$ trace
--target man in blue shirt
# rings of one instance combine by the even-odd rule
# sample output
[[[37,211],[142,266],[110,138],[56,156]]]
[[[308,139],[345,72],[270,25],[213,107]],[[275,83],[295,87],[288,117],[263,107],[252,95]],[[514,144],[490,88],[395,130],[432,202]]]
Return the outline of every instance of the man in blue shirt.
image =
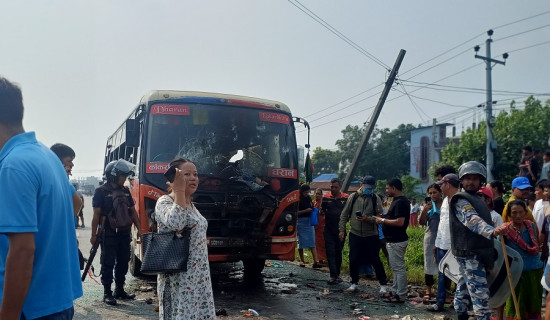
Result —
[[[66,176],[64,168],[54,153],[36,140],[34,132],[25,133],[22,125],[23,107],[21,89],[4,78],[0,76],[0,191],[0,262],[0,319],[33,319],[48,316],[48,319],[71,319],[74,313],[73,301],[82,295],[78,258],[76,234],[74,230],[74,213],[72,196],[76,193]],[[79,208],[78,200],[73,204]]]

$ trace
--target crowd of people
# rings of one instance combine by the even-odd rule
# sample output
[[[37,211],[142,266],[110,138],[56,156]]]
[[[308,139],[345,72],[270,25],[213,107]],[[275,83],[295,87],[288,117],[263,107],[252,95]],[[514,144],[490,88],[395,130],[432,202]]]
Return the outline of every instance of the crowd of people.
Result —
[[[506,203],[503,199],[506,193],[505,184],[499,181],[487,181],[486,167],[475,161],[466,162],[457,169],[444,165],[435,171],[437,182],[427,187],[425,203],[421,206],[404,196],[402,180],[394,178],[387,181],[384,195],[375,194],[376,178],[369,175],[364,177],[358,190],[350,195],[342,192],[342,182],[337,178],[330,180],[330,192],[316,191],[312,200],[309,184],[300,185],[297,228],[300,264],[305,267],[304,249],[309,249],[313,259],[313,268],[329,265],[329,285],[341,283],[342,254],[346,238],[349,244],[349,293],[358,291],[359,277],[367,265],[374,270],[382,299],[389,303],[404,303],[407,299],[407,278],[405,254],[409,243],[407,227],[425,226],[424,240],[425,302],[429,304],[436,284],[436,301],[426,308],[434,312],[442,311],[449,302],[450,282],[437,266],[451,251],[459,266],[453,305],[459,319],[469,319],[471,312],[480,320],[489,319],[494,310],[498,319],[541,319],[541,297],[550,288],[550,266],[547,262],[550,227],[550,152],[544,153],[542,167],[531,147],[527,146],[522,149],[518,175],[511,183],[511,195]],[[22,123],[24,109],[21,88],[0,76],[0,221],[0,319],[71,319],[74,314],[73,301],[83,295],[79,270],[78,247],[75,231],[83,205],[82,198],[66,178],[71,174],[75,152],[69,147],[60,143],[48,148],[37,141],[34,132],[25,132]],[[181,158],[173,161],[165,175],[169,191],[158,200],[153,216],[159,232],[191,230],[188,271],[157,275],[160,319],[216,319],[206,241],[207,222],[191,201],[199,182],[197,168],[190,160]],[[116,159],[105,166],[105,185],[96,189],[92,202],[93,211],[91,244],[101,241],[101,282],[104,287],[103,301],[109,305],[117,305],[117,299],[135,299],[124,287],[130,254],[131,227],[135,225],[139,239],[141,228],[134,201],[125,183],[134,170],[132,163]],[[489,307],[490,290],[487,275],[495,266],[495,240],[498,236],[522,257],[523,267],[519,280],[513,289],[516,299],[510,296],[505,304],[492,311]],[[386,257],[393,276],[391,287],[380,257],[381,250]],[[123,215],[112,220],[112,212],[121,209]],[[550,319],[550,310],[546,310],[546,319]]]
[[[438,312],[443,311],[446,304],[452,304],[459,319],[468,319],[471,312],[479,319],[490,319],[492,312],[499,319],[540,319],[543,290],[550,288],[550,266],[543,270],[548,256],[548,235],[550,228],[550,207],[549,203],[550,183],[547,171],[539,167],[530,147],[523,148],[518,175],[511,183],[511,195],[506,203],[502,198],[506,193],[505,184],[500,181],[486,181],[486,168],[481,163],[473,161],[466,162],[457,170],[451,166],[440,166],[435,172],[437,182],[428,186],[424,203],[419,206],[414,199],[407,199],[403,194],[401,181],[393,178],[387,182],[385,195],[377,195],[374,191],[376,180],[371,176],[364,176],[359,189],[349,196],[341,191],[342,182],[337,178],[332,179],[330,191],[324,195],[321,189],[315,190],[315,199],[310,207],[318,207],[323,218],[322,238],[312,233],[310,239],[317,238],[316,242],[310,241],[307,248],[314,252],[314,268],[320,263],[317,257],[326,255],[330,274],[328,284],[336,284],[341,282],[342,249],[347,238],[349,245],[349,267],[350,285],[346,292],[358,291],[360,269],[371,265],[379,283],[379,292],[384,301],[391,303],[401,303],[407,299],[407,276],[404,256],[408,245],[407,228],[415,224],[425,227],[424,242],[425,295],[423,299],[429,311]],[[495,267],[494,238],[502,237],[507,246],[521,255],[523,262],[523,271],[514,291],[518,301],[518,315],[511,295],[505,304],[493,310],[489,308],[489,286],[486,274]],[[450,250],[459,264],[460,273],[453,300],[450,295],[451,281],[439,270],[438,265]],[[393,275],[392,288],[387,288],[388,280],[378,252],[386,248],[389,265]],[[309,185],[301,185],[301,204],[311,201]],[[309,225],[308,211],[301,211],[306,230],[310,233],[318,232]],[[544,154],[544,166],[549,167],[550,151]],[[299,222],[298,227],[298,239],[302,239],[300,226]],[[301,255],[302,265],[306,262]],[[435,294],[435,302],[431,299]]]

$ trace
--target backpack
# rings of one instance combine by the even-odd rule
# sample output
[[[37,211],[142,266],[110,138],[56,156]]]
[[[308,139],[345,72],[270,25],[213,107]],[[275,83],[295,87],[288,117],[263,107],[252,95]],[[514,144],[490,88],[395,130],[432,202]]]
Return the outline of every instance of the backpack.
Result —
[[[111,228],[115,229],[129,230],[133,222],[131,216],[128,198],[124,188],[120,189],[112,190],[113,207],[112,211],[107,215]]]
[[[372,199],[373,203],[373,208],[375,213],[376,213],[377,203],[377,197],[375,193],[374,193],[370,195]],[[352,196],[351,210],[353,211],[353,207],[358,197],[360,196],[358,192],[355,192]]]

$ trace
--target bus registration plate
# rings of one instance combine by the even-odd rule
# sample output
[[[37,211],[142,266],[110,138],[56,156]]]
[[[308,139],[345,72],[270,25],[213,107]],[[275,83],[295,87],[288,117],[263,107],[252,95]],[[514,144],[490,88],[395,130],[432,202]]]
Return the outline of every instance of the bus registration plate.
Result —
[[[246,241],[244,239],[236,238],[233,239],[229,238],[209,238],[208,241],[208,246],[211,247],[242,247],[246,245]]]

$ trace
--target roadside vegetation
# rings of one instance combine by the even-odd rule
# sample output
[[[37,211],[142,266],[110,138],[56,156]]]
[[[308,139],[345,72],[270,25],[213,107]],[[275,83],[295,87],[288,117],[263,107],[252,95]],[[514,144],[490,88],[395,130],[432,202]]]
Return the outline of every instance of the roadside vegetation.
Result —
[[[407,231],[409,239],[407,250],[405,256],[407,271],[407,278],[410,284],[420,284],[424,282],[423,247],[423,240],[425,229],[424,227],[409,227]],[[349,274],[349,247],[347,239],[343,250],[342,274]],[[388,279],[391,279],[393,275],[387,261],[386,257],[380,251],[380,257],[384,265]],[[306,262],[312,264],[313,262],[312,258],[307,248],[304,252]],[[299,260],[297,248],[296,250],[296,260]]]

